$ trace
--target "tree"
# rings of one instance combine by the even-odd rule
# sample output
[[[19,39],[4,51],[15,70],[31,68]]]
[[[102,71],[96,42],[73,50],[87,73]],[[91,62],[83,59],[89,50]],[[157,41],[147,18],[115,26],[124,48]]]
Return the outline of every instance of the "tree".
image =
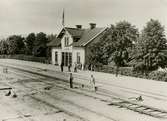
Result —
[[[47,34],[48,42],[50,42],[55,39],[56,39],[57,35],[58,34],[49,34],[48,36]]]
[[[88,60],[89,60],[89,64],[105,65],[109,64],[108,63],[108,60],[111,54],[111,52],[112,54],[114,50],[113,46],[112,41],[115,41],[114,37],[115,27],[114,25],[111,25],[111,27],[107,29],[98,42],[93,44],[89,47],[91,53]]]
[[[89,61],[91,61],[94,63],[108,64],[110,62],[114,61],[116,66],[125,66],[127,62],[128,60],[129,62],[129,51],[133,46],[137,39],[139,35],[138,29],[136,29],[136,27],[131,25],[129,22],[123,21],[118,23],[115,26],[113,25],[106,31],[99,42],[91,46],[90,49],[92,53],[90,58]]]
[[[114,64],[119,67],[120,66],[125,66],[126,64],[129,60],[129,50],[132,49],[132,48],[136,42],[139,35],[138,29],[134,26],[132,26],[129,22],[123,21],[118,23],[117,22],[115,29],[114,37],[115,41],[114,40],[113,46],[115,49],[114,53],[111,56],[112,60],[116,63]]]
[[[41,32],[37,34],[36,37],[36,38],[34,42],[33,54],[34,56],[45,57],[46,56],[46,52],[47,46],[46,45],[48,40],[45,33]]]
[[[5,40],[1,40],[0,43],[0,54],[7,54],[8,46],[6,40],[4,39]]]
[[[104,44],[99,42],[97,43],[96,43],[90,46],[89,48],[91,53],[89,57],[87,58],[89,58],[88,61],[89,61],[88,64],[89,64],[96,65],[94,64],[99,65],[104,64],[104,65],[108,64],[108,61],[105,52],[104,54],[103,46]]]
[[[26,48],[26,54],[31,55],[32,55],[33,48],[35,39],[36,39],[36,37],[34,33],[30,33],[26,38],[25,40]]]
[[[17,50],[17,44],[15,40],[10,38],[7,38],[7,41],[6,39],[8,47],[7,54],[11,55],[12,54],[16,54]]]
[[[25,53],[25,48],[24,41],[23,43],[24,38],[18,35],[14,35],[10,36],[8,39],[7,37],[7,41],[6,39],[8,45],[8,49],[7,53],[10,54],[21,54]]]
[[[166,46],[167,41],[165,37],[165,33],[164,28],[158,20],[155,20],[151,19],[146,25],[142,31],[141,35],[138,42],[137,42],[136,46],[137,50],[136,48],[138,54],[136,55],[135,59],[137,62],[141,62],[144,66],[146,71],[149,71],[158,69],[158,67],[162,67],[162,68],[166,66],[167,64],[166,60],[167,58],[167,57],[164,52],[167,48],[167,44]],[[140,67],[139,69],[141,69]]]

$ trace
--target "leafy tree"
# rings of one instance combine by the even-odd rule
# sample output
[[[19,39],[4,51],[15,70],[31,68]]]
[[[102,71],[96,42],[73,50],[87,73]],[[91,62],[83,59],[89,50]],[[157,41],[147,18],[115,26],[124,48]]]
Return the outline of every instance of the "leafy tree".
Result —
[[[116,24],[114,36],[115,41],[113,42],[113,46],[115,49],[114,53],[111,56],[112,60],[115,62],[116,66],[125,66],[126,64],[129,60],[129,49],[130,51],[133,47],[135,42],[136,42],[139,35],[138,29],[134,26],[132,26],[129,22],[123,21],[121,22],[120,22]]]
[[[137,62],[141,62],[143,67],[145,67],[144,69],[147,71],[155,70],[159,67],[165,67],[167,64],[166,59],[167,61],[167,57],[164,52],[167,48],[166,43],[167,41],[166,41],[164,28],[158,20],[155,20],[151,19],[146,25],[142,31],[141,35],[138,42],[137,41],[136,47],[137,53],[135,58]],[[140,67],[139,70],[141,69]]]
[[[11,55],[12,54],[16,54],[17,50],[17,44],[15,40],[10,38],[7,38],[7,41],[6,39],[8,47],[7,54]]]
[[[34,33],[30,33],[26,38],[25,40],[26,48],[26,52],[28,55],[32,55],[33,48],[35,39],[36,39],[36,37]]]
[[[101,40],[96,43],[92,44],[89,48],[91,53],[88,60],[89,60],[89,64],[94,64],[96,63],[98,65],[106,65],[108,64],[108,60],[111,54],[112,53],[113,53],[115,48],[113,48],[113,43],[111,42],[116,40],[114,38],[115,26],[113,25],[111,25],[111,27],[107,29],[103,36],[99,39]]]
[[[48,40],[45,33],[41,32],[37,34],[36,37],[35,41],[34,42],[33,55],[36,56],[43,57],[41,56],[45,57],[46,56],[46,52],[47,46],[46,45]]]
[[[48,42],[50,42],[55,39],[56,39],[57,35],[58,34],[49,34],[48,36],[47,34]]]
[[[8,46],[8,45],[5,39],[3,40],[1,40],[0,43],[0,54],[7,54]]]
[[[7,53],[10,54],[23,54],[25,52],[25,48],[24,41],[23,43],[24,38],[18,35],[13,35],[8,38],[7,39],[8,49]]]
[[[92,45],[89,47],[90,49],[91,54],[90,55],[88,58],[89,58],[88,61],[89,61],[88,64],[91,64],[96,65],[94,64],[99,65],[104,64],[104,65],[108,64],[108,61],[106,57],[104,56],[106,56],[103,50],[103,43],[98,43],[100,42],[96,43]]]
[[[125,65],[129,59],[129,51],[134,45],[139,35],[138,29],[136,29],[136,27],[131,25],[129,22],[123,21],[118,23],[114,26],[115,25],[111,25],[111,26],[104,35],[99,42],[92,46],[91,47],[91,53],[92,51],[91,57],[92,58],[88,59],[94,63],[108,64],[110,62],[114,61],[116,66],[125,66]]]

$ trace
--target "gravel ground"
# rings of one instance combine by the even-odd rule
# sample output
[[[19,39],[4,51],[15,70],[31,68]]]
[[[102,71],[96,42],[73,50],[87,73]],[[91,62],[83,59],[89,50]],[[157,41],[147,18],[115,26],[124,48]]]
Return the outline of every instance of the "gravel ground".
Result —
[[[5,121],[23,121],[27,120],[38,121],[64,121],[65,118],[68,121],[78,121],[82,120],[97,121],[114,121],[112,120],[121,121],[153,121],[166,120],[164,119],[160,119],[137,113],[126,109],[110,106],[106,102],[84,95],[89,93],[91,95],[96,96],[100,96],[93,92],[89,92],[81,90],[81,93],[77,93],[74,91],[79,91],[80,89],[76,89],[70,90],[60,87],[60,85],[64,87],[68,88],[68,85],[58,84],[57,81],[54,82],[49,79],[45,77],[33,74],[20,72],[13,69],[9,69],[9,74],[1,73],[0,76],[0,83],[2,88],[8,86],[12,86],[15,90],[18,95],[18,98],[7,97],[3,95],[8,92],[2,90],[0,93],[1,102],[0,103],[0,108],[5,110],[1,113],[0,111],[0,120]],[[91,73],[94,75],[97,81],[97,85],[102,89],[106,89],[110,91],[110,95],[115,96],[126,99],[132,98],[141,95],[143,96],[144,100],[141,104],[145,104],[167,110],[167,84],[163,82],[142,79],[130,77],[120,76],[116,78],[115,75],[96,72],[81,71],[74,75],[90,77]],[[25,69],[29,69],[37,72],[54,76],[57,76],[55,70],[59,72],[59,67],[38,63],[15,60],[1,59],[0,61],[3,65],[7,64],[8,65],[12,64],[16,66],[21,65]],[[44,90],[45,87],[50,87],[50,90]],[[101,98],[110,98],[107,96],[101,96]],[[44,70],[47,69],[47,71]]]
[[[31,96],[35,94],[36,92],[30,89],[27,89],[20,84],[20,81],[25,80],[29,81],[27,79],[27,78],[13,74],[14,73],[3,74],[5,73],[0,73],[0,82],[1,88],[12,87],[14,91],[17,95],[19,97],[15,98],[12,97],[14,93],[12,92],[11,96],[6,96],[4,95],[8,93],[8,90],[4,90],[0,91],[0,100],[1,98],[0,105],[0,110],[1,108],[0,115],[0,121],[83,121],[75,117],[69,115],[65,113],[59,109],[46,104],[46,103],[33,99]],[[31,84],[36,87],[33,88],[39,87],[40,88],[41,88],[45,87],[43,85],[37,82],[37,85],[39,86],[35,86],[34,83],[30,83],[31,86]],[[29,80],[31,80],[30,77]]]

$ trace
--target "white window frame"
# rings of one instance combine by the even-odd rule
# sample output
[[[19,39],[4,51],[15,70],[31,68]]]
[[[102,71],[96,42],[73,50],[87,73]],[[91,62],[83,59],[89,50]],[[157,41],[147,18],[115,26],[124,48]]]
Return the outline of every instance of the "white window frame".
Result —
[[[65,47],[69,45],[69,37],[65,37]]]

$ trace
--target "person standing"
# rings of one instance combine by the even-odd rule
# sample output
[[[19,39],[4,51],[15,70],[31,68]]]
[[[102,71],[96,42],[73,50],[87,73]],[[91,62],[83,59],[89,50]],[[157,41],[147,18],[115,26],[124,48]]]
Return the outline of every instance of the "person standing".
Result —
[[[119,66],[116,66],[116,71],[115,72],[117,78],[118,76],[119,70]]]
[[[75,62],[74,67],[74,72],[77,72],[77,64]]]
[[[68,67],[68,71],[71,72],[71,64],[69,64]]]
[[[63,65],[64,67],[63,61],[60,66],[61,68],[61,72],[63,72]]]
[[[70,82],[70,88],[73,88],[73,77],[71,72],[70,74],[70,80],[69,78]]]
[[[95,83],[95,79],[93,75],[91,75],[90,81],[92,89],[95,91],[96,91]]]

